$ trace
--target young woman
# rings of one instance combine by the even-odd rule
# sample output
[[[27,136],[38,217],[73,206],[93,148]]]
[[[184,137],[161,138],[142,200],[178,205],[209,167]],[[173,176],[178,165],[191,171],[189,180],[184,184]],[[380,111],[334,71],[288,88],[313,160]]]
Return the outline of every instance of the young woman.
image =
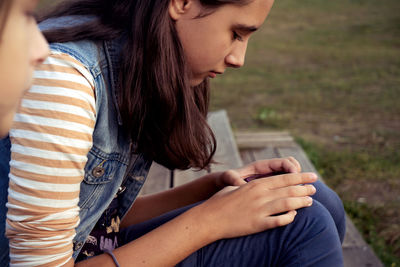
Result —
[[[344,211],[338,196],[317,180],[314,173],[301,173],[299,163],[292,158],[259,161],[239,169],[210,174],[190,183],[158,194],[137,197],[153,160],[171,168],[205,168],[210,162],[215,149],[215,140],[206,120],[208,105],[208,79],[224,72],[226,67],[242,67],[249,37],[264,21],[272,6],[273,0],[81,0],[63,4],[44,17],[40,25],[51,45],[51,56],[35,70],[34,85],[24,97],[18,110],[9,139],[2,141],[2,161],[10,161],[10,169],[2,170],[1,179],[9,179],[6,228],[12,265],[86,266],[174,266],[342,266],[341,241],[344,235]],[[247,182],[246,178],[254,175],[258,178]],[[276,172],[285,174],[266,177]]]

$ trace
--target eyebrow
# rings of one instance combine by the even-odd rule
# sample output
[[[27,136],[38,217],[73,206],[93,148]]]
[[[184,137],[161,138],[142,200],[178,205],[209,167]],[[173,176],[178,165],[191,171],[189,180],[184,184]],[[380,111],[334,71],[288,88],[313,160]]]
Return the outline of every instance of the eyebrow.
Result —
[[[236,24],[232,27],[240,31],[246,32],[250,33],[255,31],[259,28],[255,26],[250,26],[243,24]]]

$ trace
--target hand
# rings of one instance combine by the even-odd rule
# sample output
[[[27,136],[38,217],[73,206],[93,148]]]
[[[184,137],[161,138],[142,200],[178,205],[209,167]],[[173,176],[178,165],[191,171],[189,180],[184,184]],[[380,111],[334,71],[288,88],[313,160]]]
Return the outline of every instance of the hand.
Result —
[[[247,182],[258,178],[270,176],[275,174],[286,173],[298,173],[301,171],[301,167],[299,163],[295,158],[291,157],[285,158],[278,158],[263,160],[256,161],[249,164],[243,167],[236,169],[229,170],[222,173],[217,177],[216,182],[217,188],[223,189],[226,186],[239,186],[243,185]]]
[[[314,186],[309,184],[317,181],[317,176],[312,173],[289,173],[266,178],[262,178],[251,181],[241,186],[231,186],[223,189],[208,200],[197,206],[210,229],[210,233],[216,236],[217,239],[224,238],[228,238],[251,234],[291,223],[294,219],[297,209],[309,206],[313,203],[310,195],[314,194],[316,190]]]

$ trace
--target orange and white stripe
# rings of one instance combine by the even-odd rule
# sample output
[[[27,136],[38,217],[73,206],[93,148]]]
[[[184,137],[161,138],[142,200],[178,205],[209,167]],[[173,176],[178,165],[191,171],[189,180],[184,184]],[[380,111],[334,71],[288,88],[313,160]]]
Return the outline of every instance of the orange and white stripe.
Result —
[[[6,234],[10,241],[10,262],[12,266],[60,266],[69,261],[72,255],[72,241],[75,235],[75,228],[79,223],[79,199],[80,185],[84,176],[84,167],[87,161],[87,154],[92,145],[92,136],[96,118],[96,110],[93,78],[89,71],[78,61],[71,56],[65,54],[53,52],[46,61],[35,70],[33,86],[24,96],[19,109],[16,114],[10,136],[12,144],[11,151],[9,192]]]

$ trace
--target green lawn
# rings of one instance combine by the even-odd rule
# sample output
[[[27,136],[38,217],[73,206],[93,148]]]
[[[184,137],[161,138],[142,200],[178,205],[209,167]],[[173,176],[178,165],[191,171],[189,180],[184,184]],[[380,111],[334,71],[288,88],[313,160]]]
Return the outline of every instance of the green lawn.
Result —
[[[240,70],[230,70],[223,76],[212,81],[212,109],[227,109],[234,129],[285,129],[290,131],[303,146],[324,178],[342,197],[347,211],[386,266],[400,266],[400,2],[396,0],[338,0],[334,1],[314,0],[277,0],[266,23],[252,38],[249,45],[245,66]]]

